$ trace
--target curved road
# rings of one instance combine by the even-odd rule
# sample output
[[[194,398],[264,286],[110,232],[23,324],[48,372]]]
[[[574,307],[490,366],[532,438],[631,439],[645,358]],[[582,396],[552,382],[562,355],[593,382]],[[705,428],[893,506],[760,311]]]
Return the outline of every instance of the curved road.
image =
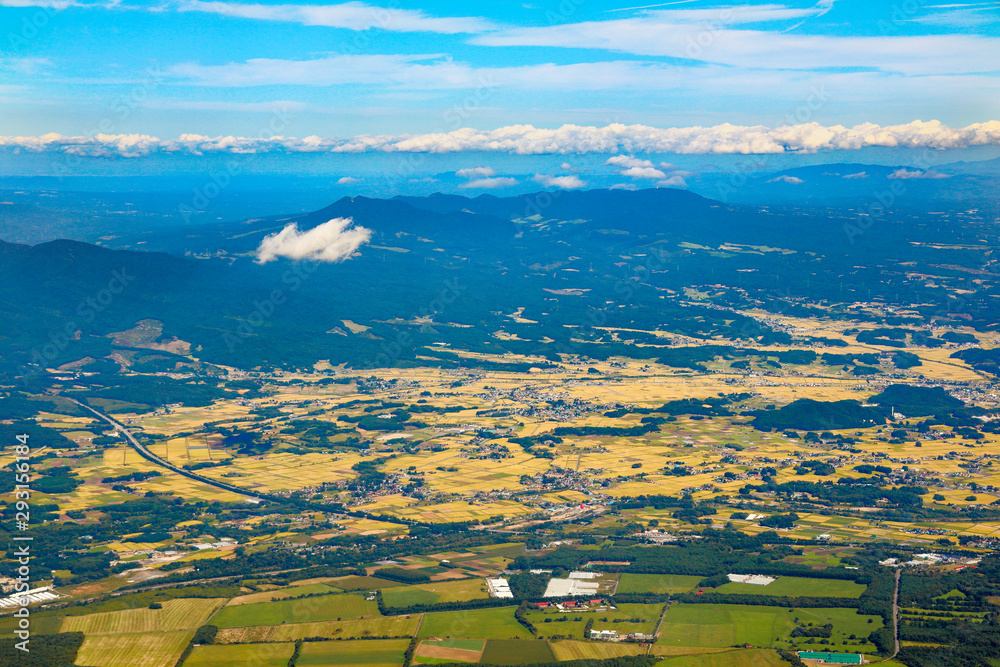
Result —
[[[280,503],[290,502],[289,498],[256,491],[237,486],[201,475],[170,463],[154,454],[135,438],[125,426],[113,418],[73,398],[65,397],[91,413],[114,426],[122,432],[130,445],[141,456],[150,462],[168,469],[178,474],[214,487],[242,495]],[[304,501],[305,506],[319,511],[336,513],[357,518],[394,522],[406,525],[413,525],[413,521],[394,517],[390,519],[357,509],[335,508],[320,504]]]
[[[243,488],[207,477],[203,476],[170,463],[154,454],[138,441],[125,426],[116,420],[77,400],[67,397],[76,404],[92,413],[101,419],[116,427],[125,437],[131,446],[135,450],[145,459],[155,464],[166,468],[183,476],[218,488],[246,496],[281,502],[287,499]]]

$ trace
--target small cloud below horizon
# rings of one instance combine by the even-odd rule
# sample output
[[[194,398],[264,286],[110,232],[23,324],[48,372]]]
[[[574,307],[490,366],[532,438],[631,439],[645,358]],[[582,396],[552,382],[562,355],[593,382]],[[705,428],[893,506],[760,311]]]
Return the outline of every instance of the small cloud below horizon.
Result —
[[[458,186],[461,189],[494,189],[512,186],[518,184],[518,180],[511,177],[497,177],[496,172],[492,167],[486,166],[480,166],[476,167],[460,169],[455,172],[456,176],[471,180]]]
[[[362,179],[354,177],[348,176],[344,176],[337,180],[337,185],[348,185],[357,183],[361,182]]]
[[[476,167],[459,169],[455,172],[456,176],[463,178],[475,178],[492,177],[496,175],[496,171],[492,167],[484,166],[480,166]]]
[[[662,162],[656,165],[648,159],[642,159],[627,155],[614,155],[604,162],[605,166],[613,166],[619,168],[619,175],[637,179],[644,179],[657,180],[656,186],[667,187],[688,187],[684,178],[692,173],[679,170],[673,164]]]
[[[767,183],[783,182],[785,183],[798,185],[804,183],[803,179],[797,177],[786,175],[781,175],[774,178],[768,180]]]
[[[842,176],[843,179],[851,180],[862,179],[869,177],[865,171],[855,173],[849,174]]]
[[[679,174],[675,174],[663,180],[658,181],[656,185],[660,187],[680,187],[682,188],[688,186],[683,176]]]
[[[321,262],[334,263],[346,260],[361,246],[370,242],[372,231],[364,227],[354,225],[353,218],[335,218],[308,230],[300,232],[296,223],[287,224],[280,232],[264,237],[257,251],[257,262],[263,264],[281,258],[297,260],[307,259]]]
[[[532,180],[543,185],[545,187],[555,187],[561,189],[577,189],[586,187],[587,183],[575,175],[554,176],[539,174],[535,174]]]
[[[898,179],[906,180],[911,179],[933,179],[933,180],[950,178],[949,175],[931,170],[923,171],[901,168],[896,170],[889,174],[887,178],[895,180]]]
[[[482,178],[473,180],[458,186],[462,189],[494,189],[512,186],[518,184],[517,179],[509,177],[496,177],[492,178]]]

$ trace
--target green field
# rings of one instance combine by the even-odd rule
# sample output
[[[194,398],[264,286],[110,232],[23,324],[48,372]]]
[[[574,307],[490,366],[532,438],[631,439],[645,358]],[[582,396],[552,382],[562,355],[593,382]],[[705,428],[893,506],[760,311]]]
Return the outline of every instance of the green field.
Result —
[[[810,623],[817,625],[832,623],[834,627],[831,645],[844,652],[872,652],[874,647],[863,642],[846,646],[841,644],[851,633],[863,638],[882,626],[881,617],[860,616],[854,609],[833,608],[797,609],[790,611],[786,608],[744,605],[689,604],[677,603],[672,605],[665,615],[658,644],[670,646],[691,646],[726,647],[747,644],[756,647],[772,647],[787,648],[790,633],[796,626],[795,617],[803,624]]]
[[[270,643],[266,644],[230,645],[208,645],[196,646],[182,667],[229,667],[235,665],[252,665],[256,667],[286,667],[294,651],[294,643]]]
[[[663,574],[639,574],[627,573],[622,575],[616,593],[640,593],[673,594],[689,591],[696,587],[703,577],[695,576]]]
[[[414,664],[451,664],[464,662],[453,658],[441,658],[422,656],[414,658]]]
[[[536,640],[504,640],[490,639],[487,643],[481,659],[481,663],[496,665],[521,665],[543,663],[550,663],[556,660],[548,642]]]
[[[80,631],[88,635],[101,634],[156,632],[189,629],[195,629],[203,624],[226,600],[219,598],[196,599],[192,598],[180,598],[162,602],[162,609],[140,608],[78,616],[69,616],[63,619],[60,628],[60,632]]]
[[[964,599],[967,597],[963,592],[956,589],[952,589],[946,593],[932,598],[936,600],[959,599]]]
[[[419,618],[415,615],[409,618],[403,617],[383,617],[363,619],[351,619],[340,621],[328,621],[243,627],[225,628],[221,629],[217,638],[217,643],[233,643],[291,641],[298,639],[317,637],[336,639],[347,639],[369,637],[395,637],[412,636],[416,630]]]
[[[484,580],[478,578],[472,579],[446,581],[410,586],[402,586],[384,590],[382,594],[385,605],[389,607],[406,607],[412,605],[442,603],[479,599],[488,597]]]
[[[480,651],[484,649],[485,640],[471,639],[451,638],[447,639],[430,641],[426,640],[422,641],[422,645],[438,646],[446,648],[451,648],[463,650]]]
[[[838,555],[850,551],[843,549],[818,549],[814,547],[804,547],[802,555],[791,556],[784,558],[783,561],[801,564],[810,566],[816,569],[822,569],[839,565],[843,562]],[[851,522],[848,521],[843,524],[847,525]]]
[[[764,649],[751,649],[749,650],[736,650],[719,653],[671,657],[659,662],[657,667],[787,667],[788,663],[782,660],[775,651]]]
[[[475,610],[440,612],[425,614],[419,633],[419,637],[458,637],[488,639],[505,639],[514,638],[529,639],[532,635],[513,617],[514,607],[504,607]]]
[[[388,607],[408,607],[414,605],[418,605],[433,604],[439,601],[439,595],[435,592],[430,591],[414,586],[403,586],[383,591],[382,595],[384,603]]]
[[[305,595],[335,593],[343,590],[323,583],[314,583],[314,584],[294,586],[244,595],[234,598],[229,602],[228,606],[266,602]]]
[[[363,596],[354,594],[334,594],[302,599],[231,606],[224,607],[213,619],[213,624],[221,628],[249,626],[286,624],[338,619],[379,616],[376,602],[365,600]]]
[[[409,643],[408,639],[396,640],[343,641],[329,642],[303,642],[300,655],[296,663],[297,667],[323,667],[339,665],[364,665],[368,667],[398,667],[403,664],[404,653]]]
[[[54,614],[54,611],[47,612],[35,611],[32,616],[31,621],[31,636],[47,634],[54,634],[59,633],[63,618],[53,615],[43,615],[46,614]],[[10,616],[0,618],[0,635],[12,636],[14,631],[17,627],[17,618]]]
[[[194,634],[193,630],[181,631],[108,635],[87,635],[77,655],[75,664],[90,667],[173,667],[181,656]]]
[[[844,580],[781,576],[775,581],[765,586],[729,582],[716,589],[719,593],[734,594],[763,595],[789,597],[842,597],[859,598],[867,586]]]
[[[359,576],[348,576],[331,579],[329,584],[347,591],[364,591],[382,589],[393,587],[401,586],[402,584],[392,581],[375,577]]]
[[[583,639],[583,631],[588,620],[594,620],[593,629],[598,630],[610,629],[625,634],[632,632],[640,632],[650,634],[654,631],[663,608],[664,604],[631,604],[621,603],[617,610],[596,612],[588,611],[561,613],[557,610],[531,611],[526,614],[530,622],[535,625],[539,636],[550,637],[555,635],[568,636]],[[641,623],[625,622],[633,619],[641,619]]]

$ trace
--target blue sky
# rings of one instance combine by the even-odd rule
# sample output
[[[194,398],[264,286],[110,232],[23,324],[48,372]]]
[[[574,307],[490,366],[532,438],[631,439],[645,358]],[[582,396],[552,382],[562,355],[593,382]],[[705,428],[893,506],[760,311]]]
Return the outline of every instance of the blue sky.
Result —
[[[872,0],[733,4],[696,0],[656,3],[573,0],[467,3],[395,0],[387,4],[345,3],[65,0],[0,0],[0,24],[6,34],[0,64],[0,141],[10,150],[65,151],[68,143],[49,134],[92,139],[97,135],[139,135],[101,140],[99,149],[69,146],[71,150],[120,156],[261,150],[261,143],[289,136],[279,150],[340,151],[492,151],[518,153],[766,153],[888,146],[959,148],[1000,144],[1000,2],[955,3],[948,0]],[[779,134],[744,128],[799,127]],[[544,133],[570,124],[585,128]],[[651,128],[606,131],[617,125]]]

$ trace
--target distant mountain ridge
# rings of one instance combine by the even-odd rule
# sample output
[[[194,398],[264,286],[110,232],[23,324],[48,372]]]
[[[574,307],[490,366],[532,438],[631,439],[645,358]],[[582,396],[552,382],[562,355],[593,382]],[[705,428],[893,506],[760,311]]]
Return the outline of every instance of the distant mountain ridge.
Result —
[[[662,358],[662,338],[628,333],[642,348],[612,336],[603,326],[631,332],[665,331],[689,339],[743,341],[765,345],[791,341],[791,334],[737,311],[775,312],[875,322],[880,326],[921,326],[928,321],[958,322],[983,330],[996,329],[995,287],[982,277],[999,273],[993,251],[998,239],[993,219],[974,212],[921,214],[889,208],[882,217],[862,217],[852,208],[812,209],[724,204],[681,189],[539,192],[523,197],[433,195],[418,199],[345,197],[312,212],[155,230],[109,241],[131,249],[120,250],[72,241],[55,241],[34,246],[0,243],[0,308],[10,316],[0,322],[0,364],[11,374],[29,362],[37,371],[90,357],[109,365],[121,356],[108,334],[124,331],[147,319],[162,322],[163,339],[183,341],[200,362],[240,367],[310,367],[320,358],[358,366],[435,363],[451,369],[470,363],[449,350],[542,357],[555,362],[566,352],[589,357]],[[279,260],[261,265],[253,261],[262,238],[294,223],[303,231],[344,216],[372,230],[374,237],[347,261],[329,264]],[[879,315],[853,306],[874,301],[894,305],[903,315]],[[53,356],[39,360],[38,351],[52,348]],[[348,320],[366,329],[346,327]]]
[[[321,209],[303,214],[271,216],[240,221],[161,229],[124,237],[120,242],[135,248],[140,243],[146,246],[173,253],[211,253],[221,251],[237,254],[253,253],[265,236],[278,232],[289,224],[295,224],[301,232],[336,218],[351,218],[355,224],[374,231],[373,243],[381,245],[396,245],[404,234],[428,239],[444,247],[493,247],[506,245],[516,232],[512,222],[495,217],[460,211],[439,212],[416,207],[402,201],[356,197],[344,197]]]

